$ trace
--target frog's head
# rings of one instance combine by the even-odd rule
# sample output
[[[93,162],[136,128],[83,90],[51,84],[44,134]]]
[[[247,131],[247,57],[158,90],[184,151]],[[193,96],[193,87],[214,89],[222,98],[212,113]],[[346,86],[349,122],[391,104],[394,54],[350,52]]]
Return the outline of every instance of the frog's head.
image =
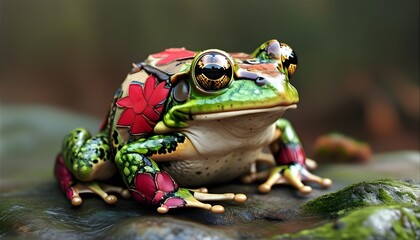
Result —
[[[163,132],[163,128],[178,128],[188,126],[191,122],[217,120],[247,116],[258,114],[262,116],[267,113],[267,120],[271,125],[287,108],[295,108],[298,101],[298,92],[290,83],[290,79],[297,67],[297,58],[293,50],[288,46],[275,40],[271,40],[263,44],[251,54],[238,53],[230,54],[220,50],[212,49],[197,53],[184,72],[172,76],[173,85],[170,100],[167,105],[167,110],[162,123],[157,125],[157,130]]]

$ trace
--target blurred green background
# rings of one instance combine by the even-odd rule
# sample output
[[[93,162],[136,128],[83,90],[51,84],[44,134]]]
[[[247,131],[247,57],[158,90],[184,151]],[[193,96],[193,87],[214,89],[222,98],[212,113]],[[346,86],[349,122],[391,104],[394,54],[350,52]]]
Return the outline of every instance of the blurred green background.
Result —
[[[15,119],[24,118],[28,121],[46,121],[47,115],[49,123],[62,121],[61,116],[44,114],[35,110],[37,105],[45,105],[91,116],[98,120],[104,116],[114,92],[130,69],[132,62],[142,61],[149,55],[170,47],[185,47],[192,50],[218,48],[231,52],[251,52],[263,42],[273,38],[290,45],[297,52],[299,60],[297,73],[293,76],[292,81],[299,91],[301,100],[298,109],[287,112],[285,117],[292,121],[309,153],[315,137],[333,131],[339,131],[370,143],[375,151],[389,151],[403,149],[419,149],[419,0],[321,1],[220,1],[128,1],[0,0],[0,86],[1,108],[0,117],[2,142],[14,134],[5,124],[5,118],[12,119],[16,108]],[[58,149],[50,148],[51,162]],[[55,131],[55,127],[45,127],[44,132]]]

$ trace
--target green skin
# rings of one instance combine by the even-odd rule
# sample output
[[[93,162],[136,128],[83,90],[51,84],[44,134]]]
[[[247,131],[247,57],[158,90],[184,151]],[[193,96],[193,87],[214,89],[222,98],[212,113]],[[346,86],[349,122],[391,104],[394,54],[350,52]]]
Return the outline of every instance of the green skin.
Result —
[[[223,112],[234,112],[252,109],[266,109],[276,106],[287,106],[298,102],[298,92],[289,82],[289,77],[286,69],[279,64],[278,69],[282,83],[274,83],[270,82],[262,86],[249,79],[238,78],[234,73],[234,80],[225,88],[216,93],[208,94],[200,91],[191,79],[190,68],[197,60],[198,52],[191,64],[186,64],[179,74],[185,75],[190,91],[187,100],[183,102],[177,102],[173,95],[173,90],[169,93],[161,119],[155,127],[155,132],[145,137],[124,140],[118,130],[116,122],[122,111],[117,111],[116,101],[121,97],[122,93],[118,94],[111,108],[107,123],[107,127],[98,134],[92,137],[86,129],[76,129],[69,133],[65,139],[62,150],[65,165],[78,180],[86,182],[98,180],[106,180],[114,175],[111,165],[116,166],[129,190],[135,190],[134,179],[138,173],[149,173],[153,176],[160,171],[158,164],[150,157],[157,153],[161,155],[178,151],[178,146],[186,141],[186,136],[181,133],[181,129],[188,127],[190,119],[199,114],[205,114]],[[288,121],[280,118],[275,125],[283,134],[271,144],[300,144],[299,139]],[[279,63],[278,59],[270,59],[269,53],[265,51],[270,42],[266,42],[249,57],[258,60],[262,63]],[[193,199],[191,192],[183,188],[177,188],[171,195],[185,200]],[[236,64],[233,68],[236,74],[242,68]],[[166,84],[173,88],[171,84]]]

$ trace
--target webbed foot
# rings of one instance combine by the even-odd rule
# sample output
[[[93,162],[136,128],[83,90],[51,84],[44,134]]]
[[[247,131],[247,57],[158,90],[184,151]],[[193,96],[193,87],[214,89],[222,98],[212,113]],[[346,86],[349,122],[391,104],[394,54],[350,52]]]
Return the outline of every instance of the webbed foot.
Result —
[[[191,207],[205,209],[210,211],[213,213],[224,213],[224,207],[220,205],[213,205],[201,202],[204,201],[217,201],[232,200],[236,202],[243,202],[247,200],[246,195],[242,194],[226,193],[220,194],[216,194],[208,193],[208,189],[204,188],[194,190],[190,189],[180,188],[173,194],[184,201],[174,201],[167,200],[158,207],[157,210],[160,213],[164,213],[168,212],[170,208],[187,207]]]
[[[331,187],[332,181],[327,178],[322,178],[309,172],[306,168],[299,164],[292,164],[288,165],[278,166],[272,169],[267,180],[262,184],[258,188],[260,192],[265,193],[269,192],[273,185],[280,184],[289,184],[296,188],[300,193],[304,194],[308,194],[312,192],[312,187],[305,185],[302,181],[314,182],[325,188]]]
[[[97,195],[101,197],[106,203],[111,205],[116,203],[118,199],[115,195],[109,194],[110,192],[118,193],[124,198],[129,198],[130,195],[128,190],[121,187],[114,186],[106,184],[95,182],[80,182],[71,187],[72,195],[68,196],[73,206],[77,206],[81,205],[83,201],[79,194],[84,193],[92,193]]]
[[[242,202],[246,200],[246,196],[243,194],[226,193],[222,194],[210,194],[206,188],[194,189],[179,188],[178,185],[170,175],[164,171],[159,171],[154,173],[140,173],[135,176],[133,188],[130,188],[131,195],[138,201],[152,206],[156,206],[159,213],[166,213],[171,209],[175,208],[188,207],[202,208],[203,209],[209,210],[214,213],[221,213],[225,211],[222,205],[213,205],[204,203],[201,201],[210,201],[233,200],[237,202]]]
[[[66,195],[69,200],[71,201],[72,205],[77,206],[81,205],[83,201],[80,195],[82,193],[93,193],[100,196],[106,203],[111,204],[115,204],[117,201],[117,197],[114,195],[110,195],[107,193],[114,192],[119,193],[122,197],[126,198],[130,197],[129,191],[121,187],[113,186],[106,184],[95,182],[82,182],[77,180],[67,168],[64,163],[63,155],[59,154],[56,159],[55,167],[54,172],[61,189]]]

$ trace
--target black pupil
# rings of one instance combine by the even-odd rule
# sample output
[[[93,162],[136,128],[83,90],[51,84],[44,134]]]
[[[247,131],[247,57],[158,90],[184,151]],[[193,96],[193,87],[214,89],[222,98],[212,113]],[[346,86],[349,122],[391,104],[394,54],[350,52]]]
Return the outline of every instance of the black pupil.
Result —
[[[201,69],[203,74],[208,78],[214,80],[218,79],[224,75],[225,75],[225,69],[221,66],[217,64],[208,64]]]

